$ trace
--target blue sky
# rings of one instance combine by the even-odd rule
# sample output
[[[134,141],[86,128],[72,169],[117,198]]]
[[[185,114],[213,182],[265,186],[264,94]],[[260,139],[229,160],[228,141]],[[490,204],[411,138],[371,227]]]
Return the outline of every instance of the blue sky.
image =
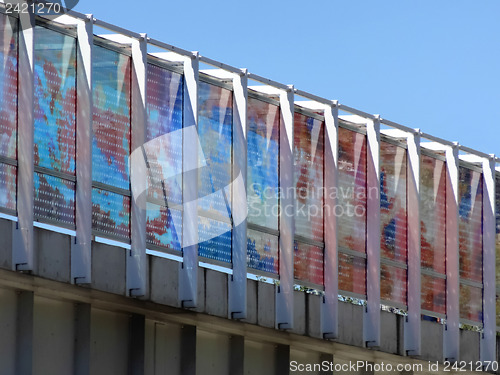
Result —
[[[251,72],[329,99],[337,99],[344,104],[385,118],[488,153],[500,154],[500,0],[467,1],[459,0],[374,0],[260,1],[245,2],[227,1],[124,1],[116,2],[98,0],[81,0],[74,10],[84,13],[92,13],[97,18],[137,32],[144,32],[154,38],[185,49],[198,51],[203,55],[236,67],[247,68]]]

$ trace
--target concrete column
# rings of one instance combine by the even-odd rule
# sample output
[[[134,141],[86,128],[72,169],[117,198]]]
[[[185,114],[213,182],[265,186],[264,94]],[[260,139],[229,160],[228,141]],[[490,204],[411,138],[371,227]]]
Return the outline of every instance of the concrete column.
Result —
[[[459,151],[458,144],[451,147],[446,147],[446,164],[447,168],[446,193],[446,274],[447,278],[446,283],[446,322],[444,334],[443,356],[445,360],[452,361],[459,361],[459,295],[459,237],[458,186],[458,153]]]
[[[230,357],[229,371],[231,375],[244,375],[244,336],[238,336],[234,335],[230,337],[230,352],[229,359]]]
[[[290,366],[290,346],[280,344],[276,346],[275,353],[275,375],[288,375]]]
[[[184,325],[181,330],[181,375],[196,375],[196,326]]]
[[[363,339],[367,346],[372,347],[380,346],[380,120],[378,116],[373,120],[369,120],[367,124],[367,146],[367,207],[366,240],[367,266],[366,274],[367,292],[367,304],[364,315],[363,326]]]
[[[92,115],[93,111],[92,82],[92,59],[93,37],[93,15],[88,15],[86,20],[77,20],[77,46],[78,50],[77,59],[77,99],[76,166],[76,199],[75,203],[76,235],[71,244],[71,282],[77,284],[91,284],[91,278],[92,206]]]
[[[128,366],[128,375],[144,375],[145,371],[145,315],[133,314],[130,319],[129,347]]]
[[[325,249],[324,252],[324,284],[325,292],[321,306],[321,333],[323,337],[331,339],[338,338],[338,248],[337,225],[337,218],[335,214],[335,208],[338,203],[337,195],[330,193],[336,191],[338,183],[338,107],[336,102],[330,106],[326,106],[324,111],[325,121],[324,185],[326,193],[324,196],[324,203],[325,207],[324,218]]]
[[[33,372],[33,333],[34,297],[34,293],[32,292],[23,291],[18,294],[17,309],[17,338],[15,343],[16,347],[16,374],[21,375],[31,375]]]
[[[34,104],[34,38],[35,16],[32,12],[32,7],[28,6],[26,12],[19,13],[18,72],[18,135],[18,157],[17,206],[18,222],[13,231],[12,262],[13,270],[32,271],[34,266],[33,225],[34,205]],[[24,4],[24,0],[19,3]]]
[[[90,304],[79,304],[81,303],[75,305],[75,336],[74,359],[74,368],[73,370],[75,375],[90,375],[90,359],[91,337],[91,308]]]
[[[293,305],[294,263],[293,259],[294,251],[294,239],[295,225],[294,220],[295,210],[294,195],[292,191],[294,187],[294,163],[293,159],[294,149],[294,93],[293,86],[290,86],[287,91],[280,91],[280,107],[281,111],[280,132],[280,142],[279,177],[281,193],[280,199],[279,242],[279,269],[280,283],[276,293],[276,328],[281,329],[293,329]]]

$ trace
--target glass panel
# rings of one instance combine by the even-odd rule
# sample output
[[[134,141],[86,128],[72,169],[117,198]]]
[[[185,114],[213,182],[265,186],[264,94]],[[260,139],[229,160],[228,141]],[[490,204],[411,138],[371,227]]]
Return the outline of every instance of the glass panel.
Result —
[[[6,164],[0,163],[0,208],[4,208],[6,209],[16,211],[16,202],[17,180],[17,168]]]
[[[164,200],[169,204],[182,204],[182,134],[183,114],[182,110],[183,100],[183,79],[181,75],[148,63],[147,82],[147,112],[148,116],[147,131],[147,142],[145,149],[149,165],[148,172],[148,196]]]
[[[406,203],[407,183],[407,160],[406,149],[386,142],[381,142],[380,147],[380,200],[381,210],[380,214],[381,218],[381,256],[385,258],[405,263],[407,258],[407,207]]]
[[[403,305],[407,305],[407,300],[406,296],[407,290],[406,286],[407,284],[407,270],[389,265],[385,264],[381,264],[381,299],[390,302],[395,302]]]
[[[306,244],[295,241],[294,248],[294,275],[295,279],[323,286],[323,249],[319,247]]]
[[[155,204],[147,203],[146,239],[147,243],[162,247],[179,251],[181,250],[182,222],[182,214],[179,210],[169,209]]]
[[[334,214],[339,217],[338,226],[339,246],[360,252],[365,253],[366,223],[366,204],[367,200],[366,183],[366,160],[367,153],[366,136],[362,134],[358,133],[339,127],[339,162],[338,166],[339,172],[339,183],[337,195],[339,205],[335,209]]]
[[[203,153],[199,157],[199,164],[198,189],[199,193],[198,208],[200,214],[199,221],[199,230],[200,242],[207,241],[199,246],[199,255],[227,262],[231,262],[231,226],[229,222],[231,215],[231,187],[232,133],[232,91],[203,82],[199,82],[199,95],[198,132]]]
[[[459,166],[459,239],[460,261],[460,277],[466,279],[478,282],[482,282],[482,173]]]
[[[446,222],[442,219],[446,217],[446,166],[445,162],[425,155],[421,155],[420,172],[420,200],[421,238],[421,266],[442,274],[446,273],[445,265],[446,251]]]
[[[470,320],[476,322],[482,322],[482,290],[483,289],[467,285],[460,283],[460,318]]]
[[[126,238],[130,238],[130,198],[122,195],[99,189],[93,187],[92,194],[93,210],[92,227],[93,229],[113,237],[116,236]]]
[[[129,189],[129,166],[130,144],[130,96],[131,64],[128,56],[94,45],[93,54],[93,136],[92,149],[93,155],[92,176],[93,180],[127,190]]]
[[[36,165],[75,175],[76,120],[76,39],[37,25],[35,29],[35,62],[34,69],[35,73],[34,130],[34,159]]]
[[[366,294],[366,259],[339,252],[338,256],[339,266],[338,264],[339,272],[338,270],[339,282],[339,290],[364,295]]]
[[[268,272],[276,274],[278,273],[279,266],[278,259],[278,237],[249,229],[247,232],[248,237],[247,244],[247,257],[248,267],[256,270]]]
[[[446,314],[446,280],[425,274],[421,274],[421,308],[430,311],[441,314]]]
[[[74,226],[75,222],[75,183],[73,182],[44,174],[34,173],[34,214],[35,218],[46,219],[68,225]]]
[[[322,121],[297,113],[294,114],[294,158],[296,197],[295,234],[309,238],[321,242],[323,241],[323,193],[324,189],[323,178],[324,156],[324,134]]]
[[[17,54],[18,47],[17,34],[17,19],[0,14],[0,29],[2,32],[0,38],[0,65],[3,69],[0,69],[0,155],[15,159],[17,156],[16,152],[17,130]],[[0,199],[4,199],[3,195]]]
[[[203,217],[199,217],[198,220],[199,246],[198,244],[199,256],[222,262],[231,262],[231,224],[224,222]]]
[[[496,298],[497,307],[496,312],[497,327],[500,327],[500,294],[498,291],[500,288],[500,175],[496,173],[495,182],[495,204],[496,226],[496,287],[497,291]]]
[[[248,98],[248,107],[247,111],[248,123],[248,158],[247,181],[248,222],[272,229],[278,230],[279,202],[277,193],[279,185],[278,176],[279,154],[279,128],[280,114],[279,107],[253,98]]]

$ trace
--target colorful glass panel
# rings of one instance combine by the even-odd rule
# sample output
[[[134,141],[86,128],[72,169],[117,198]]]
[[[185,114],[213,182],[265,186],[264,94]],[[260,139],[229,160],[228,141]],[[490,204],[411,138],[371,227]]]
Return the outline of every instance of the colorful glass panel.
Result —
[[[37,26],[34,33],[35,43],[35,61],[34,65],[35,79],[34,94],[35,98],[34,105],[34,157],[35,165],[75,175],[76,123],[76,39],[43,27]]]
[[[130,198],[128,197],[104,190],[93,188],[92,193],[92,229],[109,236],[115,237],[119,237],[127,239],[130,237]]]
[[[367,259],[343,253],[338,253],[338,260],[339,294],[343,291],[354,293],[360,295],[366,295],[366,260]]]
[[[446,237],[442,234],[446,233],[446,221],[442,219],[446,217],[446,165],[444,161],[425,155],[421,155],[420,168],[420,209],[421,231],[421,267],[431,269],[441,274],[446,274],[445,264],[446,254]],[[443,291],[436,291],[437,295]]]
[[[428,311],[433,312],[440,314],[446,314],[446,281],[445,279],[425,274],[421,274],[421,308]]]
[[[338,216],[338,241],[339,247],[343,247],[355,251],[365,253],[366,225],[366,204],[367,200],[366,179],[366,162],[367,153],[366,136],[362,134],[340,127],[339,128],[339,150],[338,175],[339,181],[337,193],[338,202],[338,206],[334,208],[335,212],[331,213]]]
[[[279,183],[278,178],[279,154],[279,131],[280,111],[278,106],[249,97],[248,102],[247,116],[248,120],[248,158],[247,181],[248,222],[272,229],[278,230],[279,203],[278,194]]]
[[[2,32],[0,38],[0,65],[3,69],[0,69],[0,156],[2,156],[14,159],[17,157],[16,147],[17,139],[17,77],[18,71],[17,55],[18,51],[17,28],[17,19],[0,13],[0,29]],[[6,169],[4,167],[4,174]]]
[[[230,263],[231,261],[231,224],[229,223],[200,216],[198,219],[198,224],[199,242],[198,246],[199,256],[202,257],[213,260]]]
[[[92,149],[93,154],[92,175],[93,180],[101,183],[128,190],[129,186],[130,125],[131,62],[129,57],[114,51],[95,45],[93,49],[93,134]]]
[[[76,186],[75,182],[40,173],[34,173],[34,214],[35,218],[51,221],[55,224],[58,223],[73,227],[75,224],[75,190]]]
[[[315,284],[322,286],[323,284],[323,248],[316,246],[310,245],[295,241],[294,248],[294,276],[297,280]]]
[[[386,264],[381,264],[381,273],[380,277],[381,281],[381,298],[387,302],[394,302],[406,306],[407,302],[407,271],[406,269]]]
[[[15,211],[16,209],[16,200],[17,180],[16,167],[9,165],[0,163],[0,207],[8,210]]]
[[[482,283],[482,173],[461,166],[459,169],[459,224],[460,278]]]
[[[482,322],[482,289],[461,283],[460,286],[460,318],[475,322]]]
[[[166,248],[179,251],[181,250],[182,222],[182,212],[172,209],[150,203],[147,203],[146,234],[146,239],[147,243]]]
[[[257,270],[277,274],[279,269],[278,256],[278,237],[261,232],[248,229],[247,232],[248,239],[247,240],[247,259],[248,267]]]

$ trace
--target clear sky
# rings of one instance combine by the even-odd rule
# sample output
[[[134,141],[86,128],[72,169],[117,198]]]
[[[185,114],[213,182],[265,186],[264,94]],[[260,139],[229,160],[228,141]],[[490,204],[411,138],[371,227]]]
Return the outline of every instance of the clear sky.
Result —
[[[426,132],[489,153],[500,154],[500,0],[373,0],[249,1],[131,1],[81,0],[74,10],[84,13],[93,13],[95,17],[136,32],[144,32],[156,39],[189,50],[198,51],[203,55],[236,67],[246,68],[251,72],[326,98],[338,100],[344,104]]]

